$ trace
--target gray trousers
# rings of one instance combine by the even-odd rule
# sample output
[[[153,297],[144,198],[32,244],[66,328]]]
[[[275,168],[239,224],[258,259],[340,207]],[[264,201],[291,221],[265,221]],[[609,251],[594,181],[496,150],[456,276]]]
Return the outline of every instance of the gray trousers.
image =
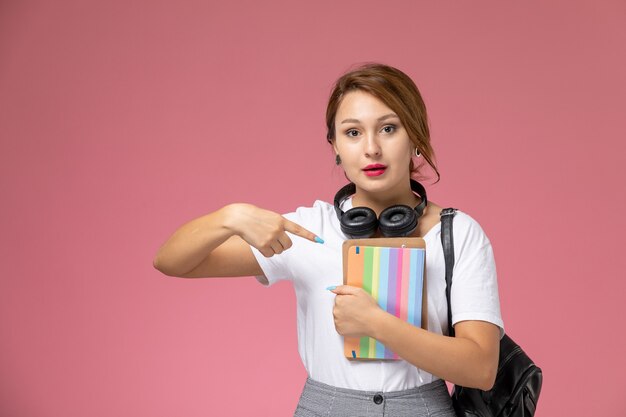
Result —
[[[362,391],[334,387],[308,378],[305,385],[295,412],[294,417],[371,417],[376,416],[409,417],[433,416],[442,417],[456,417],[448,391],[444,381],[440,380],[415,388],[402,391],[384,392]]]

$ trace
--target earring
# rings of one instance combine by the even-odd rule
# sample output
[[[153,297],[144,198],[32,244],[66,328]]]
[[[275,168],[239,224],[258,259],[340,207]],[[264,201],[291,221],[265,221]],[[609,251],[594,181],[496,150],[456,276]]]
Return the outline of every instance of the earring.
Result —
[[[341,159],[339,155],[337,153],[336,158],[336,160],[335,161],[336,165],[340,165],[341,163]]]
[[[415,148],[415,152],[414,153],[416,157],[420,157],[421,154],[419,153],[417,148]]]

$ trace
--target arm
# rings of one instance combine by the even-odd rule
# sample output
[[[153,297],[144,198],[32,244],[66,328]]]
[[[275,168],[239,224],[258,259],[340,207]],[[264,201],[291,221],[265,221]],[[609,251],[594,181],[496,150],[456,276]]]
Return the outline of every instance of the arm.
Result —
[[[407,323],[381,309],[373,298],[362,289],[343,285],[332,291],[337,294],[334,311],[335,323],[338,332],[345,336],[370,336],[382,343],[408,362],[419,368],[448,381],[459,385],[487,390],[493,386],[498,365],[499,347],[499,328],[491,323],[480,321],[465,321],[457,323],[455,327],[456,337],[448,337],[430,332]]]
[[[433,333],[409,324],[386,312],[382,311],[372,323],[371,336],[385,345],[404,359],[417,367],[448,381],[464,386],[489,390],[494,384],[498,365],[499,345],[499,328],[491,323],[480,321],[465,321],[457,323],[455,327],[456,337],[449,337]]]
[[[290,248],[292,243],[286,232],[290,232],[311,240],[315,241],[315,235],[309,231],[290,221],[279,214],[248,204],[237,203],[226,206],[214,212],[195,219],[181,226],[159,249],[153,262],[155,268],[167,275],[191,278],[204,277],[222,277],[264,275],[249,246],[255,246],[266,258]]]

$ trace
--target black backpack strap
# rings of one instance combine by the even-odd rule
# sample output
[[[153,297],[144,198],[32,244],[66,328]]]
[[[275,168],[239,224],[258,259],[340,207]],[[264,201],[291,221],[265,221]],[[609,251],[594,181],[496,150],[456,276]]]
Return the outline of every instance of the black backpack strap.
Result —
[[[455,262],[454,255],[453,230],[453,219],[457,209],[453,208],[445,208],[440,212],[441,226],[441,237],[444,255],[445,263],[446,291],[448,318],[448,328],[450,337],[454,337],[454,329],[452,326],[452,321],[451,302],[450,304],[453,269]]]

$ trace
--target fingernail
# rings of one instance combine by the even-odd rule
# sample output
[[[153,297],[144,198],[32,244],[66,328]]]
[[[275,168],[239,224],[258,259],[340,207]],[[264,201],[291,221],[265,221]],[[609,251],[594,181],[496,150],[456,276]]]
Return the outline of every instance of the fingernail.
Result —
[[[326,288],[326,290],[330,290],[331,291],[337,288],[337,286],[330,286]]]
[[[324,243],[324,240],[316,236],[315,238],[315,242],[322,244]]]

